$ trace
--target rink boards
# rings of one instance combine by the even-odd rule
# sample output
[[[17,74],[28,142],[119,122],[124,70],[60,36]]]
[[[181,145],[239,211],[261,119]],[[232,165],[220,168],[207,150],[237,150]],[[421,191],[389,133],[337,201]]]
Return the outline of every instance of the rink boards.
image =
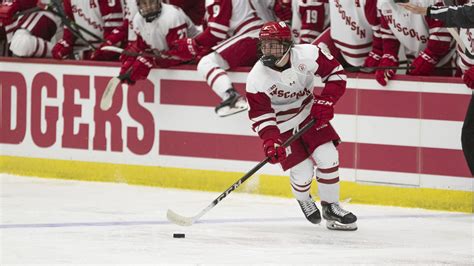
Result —
[[[0,66],[1,98],[0,171],[17,174],[116,182],[207,190],[222,191],[262,159],[261,142],[252,130],[246,113],[226,118],[218,118],[214,113],[214,107],[219,101],[192,66],[169,70],[152,70],[149,79],[129,88],[125,85],[117,91],[112,108],[107,113],[100,110],[98,102],[110,77],[118,75],[118,65],[114,63],[68,62],[58,65],[57,61],[2,59]],[[458,79],[400,77],[387,87],[380,87],[368,74],[350,75],[347,92],[337,105],[333,124],[344,141],[339,147],[342,185],[341,198],[351,198],[353,202],[408,206],[472,212],[474,183],[462,154],[460,140],[462,123],[471,93]],[[243,187],[245,191],[264,194],[291,196],[288,179],[278,166],[267,165]],[[243,91],[248,69],[240,69],[230,74],[238,90]]]

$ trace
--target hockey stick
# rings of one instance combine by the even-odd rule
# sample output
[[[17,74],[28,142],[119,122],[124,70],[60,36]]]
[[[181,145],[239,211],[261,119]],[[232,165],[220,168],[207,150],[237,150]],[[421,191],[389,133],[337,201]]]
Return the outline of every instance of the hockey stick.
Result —
[[[75,21],[71,20],[66,16],[61,4],[59,0],[51,0],[50,4],[46,5],[44,5],[44,10],[50,12],[59,17],[60,17],[63,22],[70,30],[74,31],[79,34],[80,34],[80,30],[81,31],[96,39],[96,42],[101,42],[99,43],[105,42],[105,40],[99,36],[95,34],[86,28],[76,23]]]
[[[384,68],[374,67],[356,66],[348,66],[350,67],[345,67],[344,70],[348,72],[361,72],[370,73],[378,69],[406,69],[406,67],[388,67]],[[406,60],[402,60],[404,61],[399,61],[399,65],[404,65],[408,64],[408,61]]]
[[[130,77],[131,69],[130,69],[125,73],[116,77],[113,77],[108,83],[104,92],[104,93],[101,98],[100,105],[100,109],[104,111],[106,111],[110,108],[112,104],[112,100],[115,93],[116,89],[122,82]]]
[[[414,67],[410,66],[406,66],[402,67],[348,67],[344,69],[348,72],[357,72],[372,73],[373,71],[380,70],[407,70],[414,69]],[[458,68],[452,67],[438,67],[434,69],[449,70],[455,70]]]
[[[468,58],[473,59],[474,59],[474,54],[471,54],[468,50],[466,46],[465,46],[458,33],[456,28],[447,28],[448,32],[452,35],[453,38],[459,46],[460,48]]]
[[[114,52],[126,55],[127,56],[137,57],[140,56],[153,57],[166,59],[181,60],[180,58],[173,56],[166,55],[161,53],[157,50],[153,50],[152,52],[139,52],[141,53],[129,51],[125,49],[119,47],[113,46],[104,46],[99,49],[106,51]]]
[[[244,182],[255,173],[270,161],[270,157],[266,157],[265,159],[258,164],[248,172],[242,177],[234,183],[226,190],[215,199],[204,209],[196,215],[191,217],[186,217],[178,214],[170,209],[168,209],[167,213],[167,217],[169,221],[175,224],[182,226],[190,226],[198,220],[232,192],[240,186]],[[315,124],[315,120],[313,119],[299,131],[282,144],[283,147],[287,147]]]

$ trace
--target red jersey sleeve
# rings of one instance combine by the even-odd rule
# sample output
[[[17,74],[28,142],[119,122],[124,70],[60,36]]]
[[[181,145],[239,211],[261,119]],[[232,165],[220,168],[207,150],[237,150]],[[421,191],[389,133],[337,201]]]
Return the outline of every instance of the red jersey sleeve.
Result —
[[[228,37],[229,26],[232,15],[232,0],[214,0],[214,4],[207,6],[206,10],[208,17],[207,22],[207,26],[203,32],[194,38],[197,44],[205,47],[209,48]]]
[[[66,17],[66,19],[71,20],[69,21],[74,21],[74,18],[72,8],[71,0],[64,0],[63,2],[63,6]],[[62,39],[67,42],[67,43],[72,44],[74,43],[76,38],[70,30],[65,24],[64,26],[64,30]]]
[[[364,9],[365,16],[372,27],[373,34],[372,51],[378,54],[382,54],[383,47],[381,29],[380,22],[380,18],[379,14],[377,10],[377,0],[367,0]]]
[[[330,96],[333,100],[335,104],[339,99],[345,92],[346,88],[346,81],[347,77],[343,68],[340,64],[329,52],[326,48],[320,48],[318,57],[316,63],[318,67],[314,75],[320,76],[322,80],[325,85],[322,92],[321,91],[321,96]]]
[[[277,126],[275,112],[271,105],[271,101],[268,95],[262,92],[253,93],[247,92],[246,96],[250,108],[248,113],[249,117],[252,122],[252,129],[259,135],[261,139],[278,139],[280,132]]]
[[[383,53],[384,57],[389,58],[393,61],[398,62],[398,53],[400,45],[400,43],[393,33],[389,26],[387,19],[391,19],[392,18],[387,18],[383,16],[380,16],[380,29],[382,41]],[[380,12],[380,10],[377,11]]]

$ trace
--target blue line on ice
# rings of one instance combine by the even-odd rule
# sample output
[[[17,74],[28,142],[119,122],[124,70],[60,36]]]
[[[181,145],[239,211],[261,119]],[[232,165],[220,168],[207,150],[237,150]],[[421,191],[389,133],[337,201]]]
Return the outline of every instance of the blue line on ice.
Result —
[[[148,225],[159,225],[172,224],[168,221],[162,220],[160,221],[123,221],[101,222],[81,222],[59,223],[22,224],[0,224],[0,229],[36,228],[72,227],[86,227],[109,226],[125,226]],[[287,217],[283,218],[253,218],[231,219],[213,219],[197,221],[196,224],[214,224],[237,223],[247,223],[270,222],[305,221],[303,217]],[[369,220],[378,219],[384,219],[388,218],[401,219],[426,218],[463,218],[472,216],[471,214],[449,213],[444,214],[436,214],[414,215],[389,215],[367,216],[359,216],[358,220],[371,219]]]

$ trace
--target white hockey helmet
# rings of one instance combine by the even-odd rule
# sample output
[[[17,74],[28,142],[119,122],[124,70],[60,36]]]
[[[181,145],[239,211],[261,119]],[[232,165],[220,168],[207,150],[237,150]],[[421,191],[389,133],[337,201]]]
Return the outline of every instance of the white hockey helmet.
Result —
[[[136,0],[138,10],[141,16],[145,18],[146,22],[151,22],[157,18],[161,13],[162,6],[161,4],[161,0]]]

